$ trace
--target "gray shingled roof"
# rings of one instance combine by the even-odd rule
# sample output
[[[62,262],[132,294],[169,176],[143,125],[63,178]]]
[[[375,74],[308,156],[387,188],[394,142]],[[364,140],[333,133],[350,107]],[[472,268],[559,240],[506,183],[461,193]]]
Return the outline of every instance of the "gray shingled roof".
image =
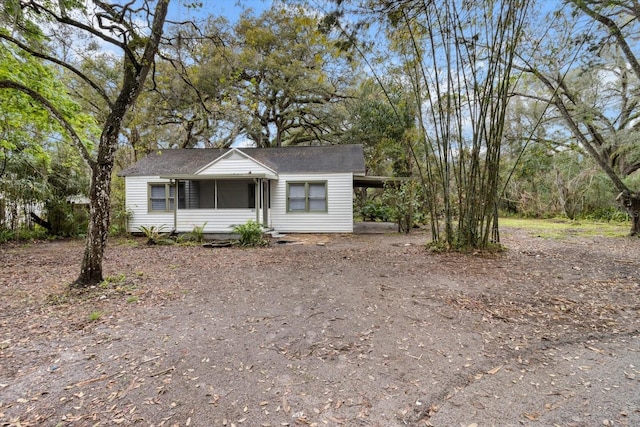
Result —
[[[323,173],[352,172],[356,174],[365,174],[365,169],[362,145],[350,144],[348,145],[316,146],[299,146],[272,148],[237,148],[244,153],[279,173]],[[199,149],[174,149],[160,150],[150,154],[133,165],[120,172],[120,176],[146,176],[191,175],[229,151],[231,149]]]

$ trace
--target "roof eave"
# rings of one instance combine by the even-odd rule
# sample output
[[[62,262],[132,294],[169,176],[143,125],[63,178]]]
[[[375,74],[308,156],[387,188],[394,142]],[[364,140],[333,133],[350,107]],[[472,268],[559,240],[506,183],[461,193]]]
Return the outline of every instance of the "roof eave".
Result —
[[[267,179],[278,180],[279,176],[277,174],[265,173],[245,173],[243,174],[167,174],[159,175],[161,179],[191,180],[223,179],[257,178]]]

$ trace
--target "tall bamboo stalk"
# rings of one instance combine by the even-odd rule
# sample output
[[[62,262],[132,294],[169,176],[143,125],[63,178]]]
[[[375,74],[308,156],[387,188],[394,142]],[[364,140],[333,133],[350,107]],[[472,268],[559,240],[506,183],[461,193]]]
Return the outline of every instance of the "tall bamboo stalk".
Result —
[[[426,183],[434,241],[452,248],[482,248],[499,239],[497,214],[499,166],[506,111],[513,82],[512,66],[529,6],[530,0],[473,0],[435,1],[418,0],[401,4],[402,19],[397,28],[405,31],[407,40],[406,47],[414,58],[412,67],[408,67],[419,112],[418,122],[423,135],[425,171],[430,182]]]

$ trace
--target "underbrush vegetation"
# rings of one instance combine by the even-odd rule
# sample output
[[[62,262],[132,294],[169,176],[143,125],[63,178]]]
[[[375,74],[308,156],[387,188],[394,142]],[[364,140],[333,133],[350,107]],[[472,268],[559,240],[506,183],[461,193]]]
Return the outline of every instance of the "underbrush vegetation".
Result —
[[[171,245],[176,242],[170,238],[170,233],[165,231],[167,226],[152,226],[154,225],[148,227],[144,226],[139,226],[138,230],[143,233],[147,240],[147,245]]]
[[[47,235],[47,230],[40,226],[36,225],[31,228],[26,227],[22,227],[16,230],[8,229],[0,229],[0,244],[12,241],[26,242],[30,241],[39,240],[43,240],[51,237]]]
[[[243,224],[233,226],[232,230],[234,234],[238,234],[240,237],[238,241],[238,245],[245,247],[265,246],[268,242],[264,237],[264,232],[262,226],[254,220],[250,220]]]

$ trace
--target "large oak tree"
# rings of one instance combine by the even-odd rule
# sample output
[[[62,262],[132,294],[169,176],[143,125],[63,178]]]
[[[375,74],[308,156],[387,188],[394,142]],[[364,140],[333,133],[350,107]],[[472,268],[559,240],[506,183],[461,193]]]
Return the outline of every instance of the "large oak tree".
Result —
[[[216,123],[219,129],[227,129],[227,135],[217,135],[219,139],[212,143],[229,144],[242,135],[259,147],[280,146],[302,144],[335,143],[343,130],[343,122],[346,116],[343,105],[355,78],[353,70],[357,64],[343,55],[337,44],[336,33],[320,31],[321,19],[301,7],[273,7],[257,16],[247,12],[233,25],[223,20],[210,18],[202,29],[190,28],[181,29],[181,43],[171,55],[177,59],[182,47],[183,63],[191,63],[183,71],[184,81],[190,83],[208,116],[206,121],[198,119],[201,127]],[[185,116],[194,117],[193,111],[188,111]]]

